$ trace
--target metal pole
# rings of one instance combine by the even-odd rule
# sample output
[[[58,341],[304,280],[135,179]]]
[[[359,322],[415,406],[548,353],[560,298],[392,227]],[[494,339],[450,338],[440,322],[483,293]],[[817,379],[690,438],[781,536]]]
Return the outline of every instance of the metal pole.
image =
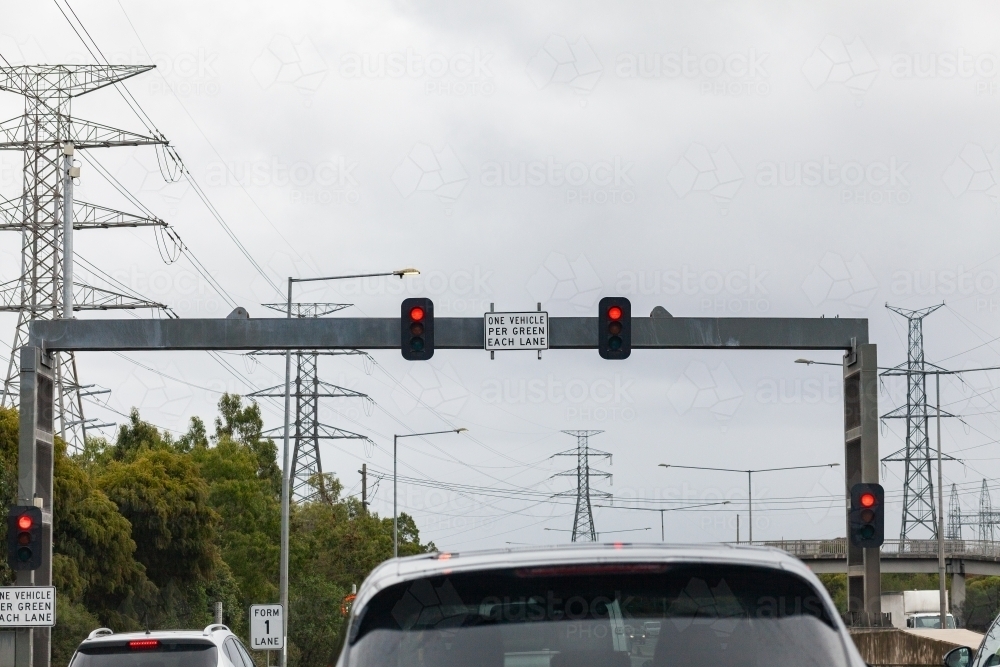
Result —
[[[738,513],[736,516],[737,521],[736,522],[736,541],[738,545],[740,541],[740,517]]]
[[[753,543],[753,536],[752,532],[753,528],[752,513],[752,471],[748,470],[748,503],[749,525],[749,543]]]
[[[279,591],[283,614],[283,630],[284,640],[279,662],[280,667],[287,667],[288,625],[289,620],[288,593],[290,498],[290,482],[289,478],[290,464],[289,438],[291,354],[291,350],[287,349],[285,357],[285,385],[283,457],[281,499],[280,573],[279,578]],[[291,319],[292,303],[292,277],[288,277],[287,318]]]
[[[665,541],[664,522],[664,510],[660,509],[661,519],[661,541]]]
[[[73,143],[67,142],[63,149],[63,163],[62,167],[63,177],[63,297],[63,318],[69,319],[73,317],[73,295],[72,291],[73,279],[73,180],[71,175],[73,150]]]
[[[938,475],[938,528],[937,533],[939,584],[940,628],[947,629],[946,618],[947,612],[945,584],[946,583],[944,538],[943,492],[941,422],[940,395],[940,373],[936,373],[936,400],[937,422],[937,453]]]
[[[394,434],[393,457],[393,558],[398,557],[398,530],[397,507],[397,448],[398,436]]]

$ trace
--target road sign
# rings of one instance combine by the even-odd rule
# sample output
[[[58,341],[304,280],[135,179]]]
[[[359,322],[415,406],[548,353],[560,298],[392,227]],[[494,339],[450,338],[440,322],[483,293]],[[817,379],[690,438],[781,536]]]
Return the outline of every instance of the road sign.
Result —
[[[490,312],[484,314],[485,349],[489,351],[506,350],[549,350],[548,312],[530,311],[528,312]]]
[[[55,626],[56,590],[54,586],[9,586],[0,588],[0,627],[51,627]]]
[[[250,630],[251,648],[257,650],[281,650],[284,646],[283,623],[283,610],[281,604],[265,604],[263,605],[251,605],[250,610]]]

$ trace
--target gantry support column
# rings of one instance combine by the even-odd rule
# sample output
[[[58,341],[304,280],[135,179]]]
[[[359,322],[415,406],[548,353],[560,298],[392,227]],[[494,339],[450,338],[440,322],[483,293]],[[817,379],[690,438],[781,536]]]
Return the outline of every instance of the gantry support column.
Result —
[[[877,377],[877,353],[875,344],[864,344],[856,346],[844,356],[845,447],[846,517],[849,513],[850,489],[856,483],[879,483]],[[855,613],[863,612],[870,619],[877,620],[881,615],[880,560],[880,548],[854,548],[848,539],[847,550],[849,611]],[[847,534],[850,535],[850,528],[847,524]]]
[[[35,346],[20,347],[20,397],[17,504],[22,505],[33,505],[42,509],[42,564],[38,570],[24,570],[16,572],[16,586],[50,586],[52,582],[52,507],[54,444],[53,433],[56,360]],[[17,629],[15,644],[15,667],[51,667],[51,630],[47,628]]]

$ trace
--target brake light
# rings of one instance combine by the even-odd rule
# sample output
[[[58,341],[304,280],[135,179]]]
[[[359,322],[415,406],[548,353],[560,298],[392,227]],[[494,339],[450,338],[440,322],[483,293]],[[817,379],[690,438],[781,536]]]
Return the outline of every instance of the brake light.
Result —
[[[581,576],[610,575],[620,574],[624,575],[635,574],[656,574],[665,572],[668,568],[667,564],[649,563],[639,563],[635,564],[570,565],[523,568],[515,569],[515,575],[519,577]]]
[[[128,642],[128,647],[132,650],[146,650],[158,648],[160,645],[160,641],[155,639],[146,639],[142,640],[133,640]]]

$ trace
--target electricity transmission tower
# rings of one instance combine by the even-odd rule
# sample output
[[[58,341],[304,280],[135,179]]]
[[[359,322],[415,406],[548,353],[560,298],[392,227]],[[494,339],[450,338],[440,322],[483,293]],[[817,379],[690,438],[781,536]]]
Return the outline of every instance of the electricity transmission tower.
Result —
[[[993,511],[988,482],[984,477],[981,488],[978,513],[962,514],[956,485],[952,484],[949,506],[948,526],[946,534],[946,539],[962,540],[962,526],[972,526],[976,528],[978,539],[985,542],[996,542],[996,526],[1000,525],[1000,511]]]
[[[929,418],[926,389],[926,364],[924,354],[922,322],[925,317],[939,308],[942,304],[918,310],[909,310],[890,306],[886,303],[886,308],[906,318],[908,323],[908,347],[906,363],[884,372],[883,376],[904,375],[907,380],[906,404],[883,415],[881,419],[906,419],[906,443],[904,448],[884,458],[883,462],[900,461],[905,465],[902,518],[900,536],[901,540],[911,539],[919,527],[927,528],[933,538],[937,536],[937,513],[934,500],[934,488],[932,480],[931,451],[928,430]],[[942,416],[953,416],[942,411]]]
[[[554,456],[575,456],[577,460],[576,468],[554,475],[558,477],[575,477],[577,484],[576,492],[565,492],[556,495],[563,496],[575,495],[576,502],[571,541],[597,541],[597,534],[594,522],[591,501],[592,496],[610,500],[612,496],[607,492],[592,490],[590,481],[592,477],[611,479],[612,475],[606,472],[592,469],[590,465],[590,457],[606,458],[610,463],[612,454],[589,448],[589,437],[604,432],[597,430],[566,430],[562,432],[577,438],[577,448],[558,453]]]
[[[372,443],[369,437],[321,423],[319,416],[319,398],[362,398],[367,407],[373,404],[366,394],[321,381],[318,376],[318,359],[320,355],[365,355],[359,350],[297,350],[292,352],[295,358],[296,370],[292,388],[294,404],[291,438],[293,445],[290,479],[292,498],[299,502],[309,502],[319,499],[325,502],[331,501],[323,474],[320,450],[320,440],[339,439],[360,439]],[[346,308],[351,304],[316,303],[295,303],[291,314],[296,317],[319,317]],[[284,385],[274,387],[251,393],[249,397],[285,397]],[[272,437],[283,437],[284,425],[263,433]],[[254,351],[250,355],[286,355],[281,351]],[[286,312],[287,304],[263,304],[275,310]]]
[[[947,527],[945,538],[949,540],[962,540],[962,521],[961,508],[958,494],[956,484],[952,483],[949,502]]]
[[[147,136],[71,117],[71,100],[150,70],[153,66],[85,65],[0,66],[0,90],[24,96],[24,114],[0,123],[0,150],[23,150],[23,187],[20,195],[10,199],[0,196],[0,229],[21,232],[21,276],[0,286],[0,312],[16,312],[18,316],[2,396],[2,406],[17,407],[19,396],[18,349],[27,342],[29,322],[35,319],[73,318],[73,311],[146,308],[167,309],[165,305],[73,281],[73,230],[167,225],[164,221],[72,200],[73,179],[80,173],[73,163],[74,150],[125,146],[168,145],[164,136]],[[74,353],[55,353],[55,382],[56,430],[73,448],[82,446],[88,421],[84,416],[82,397],[88,394],[79,383]]]
[[[984,478],[982,482],[979,507],[979,539],[982,541],[987,541],[991,542],[995,541],[995,533],[994,528],[997,522],[997,518],[993,512],[987,480]]]

